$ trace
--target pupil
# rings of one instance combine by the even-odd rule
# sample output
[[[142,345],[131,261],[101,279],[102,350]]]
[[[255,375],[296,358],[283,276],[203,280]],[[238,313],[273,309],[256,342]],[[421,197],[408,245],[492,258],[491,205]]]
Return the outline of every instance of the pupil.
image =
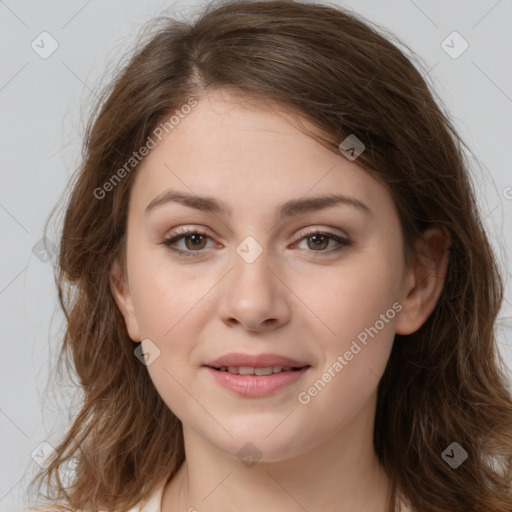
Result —
[[[200,244],[202,240],[201,239],[203,236],[204,235],[194,234],[189,236],[188,238],[190,242],[191,240],[192,245],[196,247],[197,249],[198,243]]]
[[[313,242],[314,246],[319,247],[321,243],[322,245],[322,241],[325,242],[325,237],[322,235],[314,235],[309,238],[314,241]],[[323,245],[322,246],[323,248]]]

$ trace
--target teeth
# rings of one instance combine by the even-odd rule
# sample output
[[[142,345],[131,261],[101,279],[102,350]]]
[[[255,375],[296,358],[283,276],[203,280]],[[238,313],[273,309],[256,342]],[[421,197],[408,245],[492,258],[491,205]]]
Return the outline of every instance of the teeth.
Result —
[[[294,369],[292,367],[288,367],[276,366],[260,368],[248,367],[234,367],[231,366],[227,367],[222,367],[217,370],[224,372],[228,372],[232,374],[247,375],[266,376],[282,372],[283,371],[291,371]]]
[[[255,375],[261,376],[262,375],[270,375],[274,372],[273,371],[272,367],[268,367],[264,368],[255,368],[254,371]]]

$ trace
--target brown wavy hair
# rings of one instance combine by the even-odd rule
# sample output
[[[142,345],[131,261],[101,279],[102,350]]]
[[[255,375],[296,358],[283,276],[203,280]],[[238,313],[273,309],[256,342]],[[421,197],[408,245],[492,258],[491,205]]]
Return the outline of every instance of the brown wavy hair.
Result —
[[[451,123],[443,105],[416,67],[410,50],[383,30],[350,11],[316,3],[281,1],[231,1],[208,4],[193,21],[179,21],[166,15],[152,21],[129,61],[121,66],[97,104],[87,126],[81,166],[76,173],[64,219],[56,279],[67,326],[57,363],[76,375],[82,398],[80,408],[57,450],[58,458],[31,482],[49,500],[80,510],[125,510],[148,498],[162,479],[173,476],[185,459],[181,423],[159,396],[145,368],[136,357],[122,317],[111,295],[110,271],[116,258],[124,263],[127,209],[136,166],[100,201],[95,194],[146,142],[153,130],[192,97],[198,99],[219,88],[263,101],[272,101],[319,128],[310,136],[334,152],[347,135],[354,134],[367,146],[356,162],[388,188],[398,208],[408,264],[414,259],[413,243],[427,228],[436,225],[448,231],[452,240],[444,289],[432,314],[418,331],[408,336],[396,335],[387,368],[379,384],[374,434],[374,450],[393,483],[390,511],[400,510],[399,495],[417,512],[512,512],[512,403],[505,366],[496,345],[495,324],[504,293],[499,268],[485,232],[469,176],[468,150]],[[456,470],[445,462],[440,454],[455,440],[470,454]]]

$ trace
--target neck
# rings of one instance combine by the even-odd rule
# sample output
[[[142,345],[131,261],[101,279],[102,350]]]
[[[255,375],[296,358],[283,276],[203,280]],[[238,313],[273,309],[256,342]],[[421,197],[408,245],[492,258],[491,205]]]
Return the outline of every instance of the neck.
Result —
[[[288,459],[270,462],[262,460],[250,466],[214,446],[189,429],[184,428],[186,461],[165,488],[162,501],[162,512],[177,510],[194,511],[239,511],[241,503],[245,512],[259,512],[263,509],[285,512],[304,510],[311,512],[387,512],[390,482],[378,460],[373,449],[373,439],[374,403],[368,403],[350,424],[305,452]]]

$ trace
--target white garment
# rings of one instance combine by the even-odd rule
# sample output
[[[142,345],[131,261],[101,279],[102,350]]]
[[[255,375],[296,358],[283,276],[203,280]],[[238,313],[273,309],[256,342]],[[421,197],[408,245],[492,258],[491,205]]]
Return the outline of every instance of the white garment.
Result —
[[[125,512],[161,512],[161,503],[165,486],[168,480],[166,478],[163,483],[158,486],[155,491],[146,502],[142,502]],[[33,507],[28,509],[24,509],[23,512],[52,512],[55,510],[50,504],[45,506]]]
[[[128,512],[161,512],[161,504],[163,493],[165,487],[165,483],[159,486],[151,496],[146,503],[142,503],[129,510]]]

